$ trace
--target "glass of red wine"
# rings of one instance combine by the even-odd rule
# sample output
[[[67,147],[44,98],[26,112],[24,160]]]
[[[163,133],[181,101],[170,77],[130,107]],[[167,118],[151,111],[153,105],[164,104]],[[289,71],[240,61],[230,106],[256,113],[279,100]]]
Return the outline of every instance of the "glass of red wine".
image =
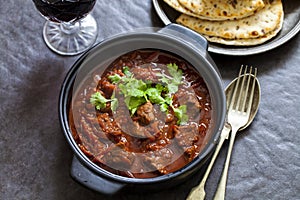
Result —
[[[91,47],[96,40],[98,31],[97,24],[95,20],[89,13],[93,8],[97,0],[33,0],[34,3],[37,9],[47,20],[44,26],[43,31],[43,36],[46,43],[49,48],[55,52],[61,55],[76,55],[81,53],[85,51]]]

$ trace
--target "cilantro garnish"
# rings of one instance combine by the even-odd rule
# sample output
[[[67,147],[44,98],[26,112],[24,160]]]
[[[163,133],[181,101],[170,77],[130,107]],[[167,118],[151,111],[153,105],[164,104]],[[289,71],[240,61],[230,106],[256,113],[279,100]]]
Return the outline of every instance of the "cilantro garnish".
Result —
[[[90,100],[90,101],[94,106],[95,104],[96,109],[100,110],[101,109],[106,107],[106,103],[109,102],[111,102],[111,108],[113,111],[117,108],[118,102],[117,98],[115,98],[115,94],[114,92],[111,99],[107,99],[99,92],[95,92],[97,93],[92,94]]]
[[[162,83],[166,84],[169,94],[173,94],[177,92],[178,91],[178,87],[180,84],[182,80],[182,70],[180,69],[177,68],[179,67],[175,64],[171,64],[171,63],[167,65],[168,71],[171,76],[168,76],[164,74],[156,74],[161,77],[160,80]]]
[[[172,105],[173,112],[174,110],[175,115],[178,119],[178,121],[179,119],[178,124],[184,124],[188,121],[188,117],[186,113],[187,111],[187,107],[186,105],[182,105],[177,108],[174,108]]]
[[[179,67],[175,64],[168,64],[167,67],[169,75],[159,73],[155,74],[161,78],[159,80],[161,83],[152,84],[150,81],[146,82],[142,80],[136,79],[127,66],[123,68],[124,77],[117,74],[112,75],[108,77],[110,81],[114,84],[116,84],[125,98],[125,103],[131,114],[134,115],[138,107],[149,101],[154,104],[159,104],[162,112],[168,112],[169,108],[172,108],[176,117],[178,118],[178,124],[186,123],[188,119],[186,112],[186,105],[182,105],[176,108],[173,105],[172,97],[174,93],[178,92],[178,87],[181,83],[182,79],[182,70],[177,68]],[[96,107],[98,109],[105,107],[107,102],[111,102],[111,108],[113,111],[116,110],[118,103],[117,99],[112,95],[111,99],[107,99],[102,96],[99,92],[92,95],[90,100]]]

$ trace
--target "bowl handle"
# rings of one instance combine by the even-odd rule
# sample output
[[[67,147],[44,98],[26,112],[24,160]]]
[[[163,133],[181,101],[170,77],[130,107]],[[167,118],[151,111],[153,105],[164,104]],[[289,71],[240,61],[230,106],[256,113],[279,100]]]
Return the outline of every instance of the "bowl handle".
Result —
[[[178,24],[172,23],[170,24],[169,24],[160,30],[159,32],[172,34],[173,35],[175,34],[177,35],[175,36],[183,37],[181,36],[185,37],[181,39],[187,39],[188,42],[193,43],[191,44],[195,46],[199,46],[202,48],[206,51],[208,48],[208,43],[206,39],[198,33],[190,29]],[[182,34],[180,34],[176,34],[176,31],[178,33],[178,32]]]
[[[122,189],[125,185],[120,183],[114,182],[101,177],[93,172],[83,165],[81,163],[74,155],[71,168],[71,174],[72,178],[81,184],[91,189],[96,191],[107,195],[111,195],[115,194]]]

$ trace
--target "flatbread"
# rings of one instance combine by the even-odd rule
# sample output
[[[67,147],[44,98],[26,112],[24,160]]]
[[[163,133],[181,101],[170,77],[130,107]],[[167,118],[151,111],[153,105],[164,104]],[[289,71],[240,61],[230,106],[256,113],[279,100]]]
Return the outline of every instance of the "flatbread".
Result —
[[[204,20],[199,19],[183,14],[176,20],[176,22],[192,29],[199,33],[204,35],[218,37],[226,39],[246,39],[263,37],[263,36],[276,29],[283,20],[282,16],[284,15],[283,10],[283,6],[281,0],[273,0],[273,3],[267,3],[264,8],[258,11],[254,15],[241,19],[235,20],[219,21],[221,22]]]
[[[265,5],[263,0],[178,0],[180,4],[189,10],[193,13],[200,16],[206,17],[207,19],[218,20],[233,20],[242,18],[247,17],[254,14],[256,11],[262,9]]]
[[[181,13],[186,14],[190,16],[197,17],[197,15],[186,8],[180,4],[178,0],[164,0],[164,2],[168,4],[168,5],[176,10]]]
[[[177,11],[184,14],[197,18],[206,20],[217,21],[223,21],[225,19],[234,19],[233,17],[223,18],[225,17],[220,18],[222,17],[216,18],[216,17],[212,15],[212,16],[206,14],[202,15],[197,14],[188,9],[181,4],[180,4],[179,0],[164,0],[164,2],[168,4],[171,7]]]
[[[274,37],[279,33],[282,28],[283,24],[283,16],[282,14],[281,21],[276,29],[268,33],[263,36],[257,38],[241,39],[226,39],[218,37],[203,35],[209,42],[217,43],[226,45],[241,46],[252,46],[261,44],[266,42]]]

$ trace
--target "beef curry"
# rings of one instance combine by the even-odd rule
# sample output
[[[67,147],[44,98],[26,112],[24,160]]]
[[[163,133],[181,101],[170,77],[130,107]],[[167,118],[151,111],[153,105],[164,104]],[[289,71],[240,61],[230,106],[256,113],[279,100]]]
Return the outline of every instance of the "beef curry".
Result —
[[[81,150],[90,160],[102,168],[115,174],[135,178],[150,178],[170,173],[180,169],[193,160],[201,151],[204,145],[204,138],[208,133],[211,121],[211,101],[207,87],[201,75],[187,62],[179,57],[164,51],[144,49],[134,51],[120,56],[110,64],[104,72],[96,69],[83,83],[72,97],[69,112],[69,121],[73,137]]]

